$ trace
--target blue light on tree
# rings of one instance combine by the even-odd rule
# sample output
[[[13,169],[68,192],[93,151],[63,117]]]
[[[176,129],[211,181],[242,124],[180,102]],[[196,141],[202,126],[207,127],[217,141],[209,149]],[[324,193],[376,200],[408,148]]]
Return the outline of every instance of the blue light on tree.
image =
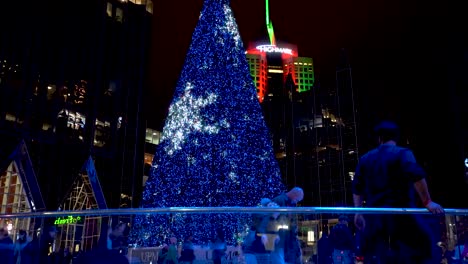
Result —
[[[250,75],[243,45],[228,0],[205,0],[201,15],[192,37],[192,41],[175,92],[163,130],[163,134],[154,159],[151,174],[146,184],[142,199],[142,207],[212,207],[235,206],[256,206],[262,197],[272,197],[284,191],[279,168],[273,152],[270,135],[264,120],[254,84]],[[208,241],[213,237],[216,229],[221,228],[225,231],[227,240],[235,242],[235,234],[246,227],[250,222],[248,215],[212,214],[188,215],[154,215],[136,216],[129,239],[141,246],[153,246],[170,232],[181,238],[191,233],[198,241]]]

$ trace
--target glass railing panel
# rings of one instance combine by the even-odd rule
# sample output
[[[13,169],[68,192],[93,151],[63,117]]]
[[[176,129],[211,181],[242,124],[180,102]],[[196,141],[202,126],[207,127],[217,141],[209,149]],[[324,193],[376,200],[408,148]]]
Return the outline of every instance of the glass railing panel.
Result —
[[[186,261],[193,264],[202,263],[215,263],[217,248],[221,245],[214,241],[218,229],[223,231],[226,247],[220,256],[221,263],[271,264],[278,263],[278,252],[282,251],[288,263],[360,263],[363,243],[358,243],[361,234],[354,224],[354,215],[395,217],[406,216],[418,216],[428,224],[433,240],[434,263],[445,261],[449,263],[462,263],[468,225],[468,209],[446,209],[445,215],[432,215],[424,209],[390,208],[305,207],[287,208],[232,207],[225,208],[160,208],[118,209],[0,214],[0,250],[3,264],[9,262],[2,256],[10,254],[12,261],[16,261],[15,250],[24,247],[23,260],[28,259],[28,253],[31,259],[49,258],[60,259],[61,263],[84,263],[89,264],[93,261],[116,264],[119,258],[127,263],[155,264],[161,262],[163,257],[172,256],[179,262]],[[337,229],[340,220],[347,220],[348,231],[333,244],[330,237]],[[347,234],[352,243],[346,243]],[[390,256],[374,256],[377,259]],[[415,237],[423,243],[422,237]],[[331,234],[326,242],[327,233]],[[186,240],[191,236],[191,243]]]

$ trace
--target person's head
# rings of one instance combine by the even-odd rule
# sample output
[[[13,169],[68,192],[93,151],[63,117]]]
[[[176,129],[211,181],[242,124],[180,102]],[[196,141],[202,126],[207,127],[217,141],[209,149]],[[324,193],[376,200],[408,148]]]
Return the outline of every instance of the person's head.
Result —
[[[379,124],[374,127],[374,132],[377,137],[380,144],[390,141],[395,141],[395,142],[399,140],[400,133],[398,125],[395,122],[386,120],[379,123]]]
[[[276,203],[271,200],[272,199],[266,198],[262,198],[260,203],[262,207],[266,207],[279,208],[280,206]],[[273,213],[273,217],[276,219],[279,215],[279,213]]]
[[[338,219],[339,220],[339,224],[343,224],[347,225],[348,223],[348,217],[345,215],[340,215]]]
[[[21,229],[22,230],[19,230],[17,238],[17,240],[21,242],[25,242],[27,239],[27,235],[26,231]]]
[[[302,188],[298,187],[294,187],[287,193],[287,197],[290,199],[293,204],[295,204],[303,200],[304,196],[304,192],[303,192]]]
[[[121,222],[117,224],[114,229],[115,230],[120,233],[124,233],[124,232],[126,229],[127,228],[127,224],[123,222]]]
[[[46,229],[47,230],[47,234],[48,234],[50,238],[55,238],[57,231],[56,227],[55,226],[51,226]]]
[[[269,203],[273,202],[270,200],[272,199],[266,198],[262,198],[260,202],[260,206],[265,207],[267,207]]]

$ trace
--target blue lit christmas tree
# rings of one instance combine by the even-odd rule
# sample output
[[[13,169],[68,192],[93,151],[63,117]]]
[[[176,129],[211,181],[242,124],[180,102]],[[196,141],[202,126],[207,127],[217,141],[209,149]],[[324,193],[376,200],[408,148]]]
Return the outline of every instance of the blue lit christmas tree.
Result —
[[[284,191],[279,168],[273,153],[269,131],[265,123],[245,55],[245,51],[228,0],[205,0],[198,24],[193,34],[190,48],[171,103],[160,143],[156,152],[150,176],[146,184],[142,199],[142,207],[212,207],[235,206],[256,206],[262,197],[273,197]],[[250,222],[249,215],[213,214],[141,215],[135,218],[130,236],[131,241],[140,246],[154,246],[160,238],[172,232],[180,239],[191,233],[198,241],[207,241],[214,237],[214,233],[217,228],[225,230],[227,241],[234,242],[235,234],[246,227]]]

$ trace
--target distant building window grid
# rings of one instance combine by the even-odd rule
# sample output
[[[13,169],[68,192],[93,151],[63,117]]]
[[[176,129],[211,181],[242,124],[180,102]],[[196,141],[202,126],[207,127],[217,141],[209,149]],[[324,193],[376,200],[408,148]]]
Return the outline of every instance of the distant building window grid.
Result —
[[[314,79],[312,58],[304,57],[295,57],[283,58],[283,66],[278,68],[269,66],[267,64],[266,58],[264,58],[264,54],[251,53],[247,53],[246,57],[250,68],[250,72],[252,76],[257,89],[257,95],[261,103],[263,101],[263,97],[267,92],[268,88],[266,84],[268,80],[268,68],[271,68],[272,73],[282,69],[284,81],[286,81],[288,74],[292,74],[296,87],[296,92],[303,92],[311,90],[314,84]]]
[[[66,128],[70,129],[73,131],[77,131],[80,133],[75,134],[80,141],[84,140],[82,133],[86,122],[86,116],[80,112],[73,110],[74,106],[72,105],[79,105],[84,103],[84,94],[80,94],[77,96],[78,100],[69,100],[72,96],[71,90],[70,92],[66,86],[57,88],[57,85],[53,84],[47,84],[44,89],[37,85],[35,93],[37,96],[40,92],[40,89],[46,90],[46,99],[48,104],[57,103],[58,99],[64,107],[57,113],[57,118],[61,117],[66,118]],[[95,123],[96,127],[94,138],[94,146],[104,146],[109,137],[111,130],[111,124],[109,121],[105,120],[96,119]],[[17,115],[19,114],[12,112],[8,112],[4,115],[5,120],[19,124],[23,124],[24,120]],[[43,120],[40,128],[44,131],[56,131],[51,123],[46,120]],[[76,84],[75,88],[79,86]]]
[[[107,16],[112,17],[113,17],[113,7],[112,3],[108,2],[107,3],[106,12]]]
[[[247,55],[248,65],[249,63],[250,72],[254,82],[255,87],[256,85],[257,97],[258,97],[260,102],[263,101],[264,96],[265,92],[265,84],[266,74],[263,74],[264,68],[265,68],[264,64],[264,60],[258,58],[258,55]]]
[[[305,62],[297,61],[293,64],[295,65],[294,70],[295,68],[295,76],[296,82],[298,86],[298,91],[301,92],[307,91],[311,89],[313,85],[314,81],[313,71],[311,65],[312,67],[312,62]]]
[[[115,11],[115,17],[116,21],[121,22],[122,24],[123,20],[123,10],[120,8],[116,8]]]
[[[147,128],[146,131],[145,141],[148,143],[156,145],[159,145],[161,137],[161,132],[153,129]]]

